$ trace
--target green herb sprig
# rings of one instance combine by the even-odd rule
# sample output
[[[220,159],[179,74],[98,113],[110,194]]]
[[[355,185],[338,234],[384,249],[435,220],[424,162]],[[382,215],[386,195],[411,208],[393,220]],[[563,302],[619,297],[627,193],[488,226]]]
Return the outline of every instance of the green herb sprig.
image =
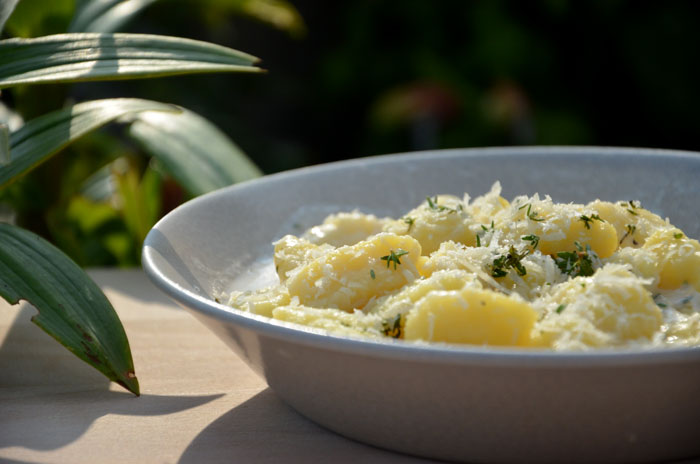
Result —
[[[558,252],[555,261],[560,271],[573,277],[580,276],[590,276],[594,274],[593,259],[596,256],[588,244],[585,248],[577,241],[574,244],[577,250],[570,252]]]
[[[509,269],[515,269],[520,276],[526,275],[527,271],[525,267],[521,262],[524,257],[528,255],[528,251],[522,252],[518,252],[512,244],[508,253],[500,256],[493,261],[491,268],[491,276],[497,278],[506,276]]]
[[[493,220],[492,219],[490,226],[491,227],[488,227],[482,224],[481,227],[483,231],[495,230],[495,225]]]
[[[529,203],[527,203],[518,208],[521,210],[525,208],[527,208],[526,213],[526,215],[530,220],[538,222],[544,221],[544,218],[542,218],[538,217],[538,213],[534,211],[532,211],[532,205]]]
[[[638,217],[638,213],[634,210],[642,206],[639,204],[631,200],[627,202],[621,202],[622,207],[623,206],[628,206],[630,207],[626,210],[631,214]]]
[[[442,212],[446,211],[449,213],[455,213],[459,211],[465,210],[462,204],[458,204],[456,208],[452,208],[444,205],[439,205],[437,196],[430,197],[426,197],[426,201],[428,205],[428,208],[434,211]]]
[[[529,234],[531,235],[522,236],[521,239],[525,241],[530,242],[530,245],[534,251],[536,249],[539,243],[540,237],[534,234]]]
[[[606,222],[601,218],[600,218],[598,214],[593,214],[589,216],[585,215],[580,215],[579,220],[584,222],[584,225],[586,229],[591,229],[591,223],[595,220],[602,222]]]
[[[627,237],[632,237],[633,239],[633,244],[635,245],[638,243],[634,240],[633,236],[636,230],[636,226],[632,224],[627,224],[626,227],[626,231],[624,235],[622,237],[619,242],[619,244],[622,244]]]
[[[399,248],[396,252],[391,249],[389,255],[383,256],[379,259],[387,261],[387,267],[388,269],[393,262],[394,270],[397,270],[397,265],[401,265],[400,257],[408,254],[409,252],[405,250]]]

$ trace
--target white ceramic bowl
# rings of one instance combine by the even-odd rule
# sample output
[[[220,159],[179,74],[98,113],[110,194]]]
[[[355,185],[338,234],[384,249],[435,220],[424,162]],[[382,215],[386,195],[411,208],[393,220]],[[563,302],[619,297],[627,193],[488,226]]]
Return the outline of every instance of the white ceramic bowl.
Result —
[[[593,199],[640,200],[644,206],[670,219],[692,237],[700,237],[700,154],[658,150],[606,148],[533,147],[450,150],[368,158],[296,170],[233,186],[195,199],[171,212],[150,231],[143,249],[143,265],[157,286],[200,319],[260,374],[284,401],[312,420],[347,437],[397,451],[441,459],[477,462],[646,462],[700,456],[700,348],[560,353],[461,346],[420,346],[394,339],[382,342],[338,337],[238,311],[215,302],[212,297],[218,291],[260,285],[271,278],[272,241],[320,222],[329,212],[356,208],[369,213],[399,216],[430,195],[445,193],[478,195],[486,192],[494,181],[501,180],[507,199],[518,194],[550,194],[556,202],[587,202]]]

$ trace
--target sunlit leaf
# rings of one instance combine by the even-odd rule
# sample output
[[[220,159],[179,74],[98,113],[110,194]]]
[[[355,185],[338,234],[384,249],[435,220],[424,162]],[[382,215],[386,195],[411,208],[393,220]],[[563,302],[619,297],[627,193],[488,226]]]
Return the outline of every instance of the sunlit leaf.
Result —
[[[100,371],[111,380],[116,382],[138,395],[139,387],[126,334],[112,306],[98,287],[81,269],[59,250],[31,232],[6,224],[0,224],[0,295],[12,305],[24,299],[32,304],[40,313],[31,320],[77,356]]]
[[[18,1],[19,0],[0,0],[0,33],[3,30],[5,23],[12,13]]]
[[[279,29],[287,31],[291,34],[298,36],[305,33],[305,26],[302,17],[293,5],[285,0],[239,0],[228,3],[238,4],[241,12],[259,21],[270,24]]]
[[[294,36],[301,36],[307,31],[303,19],[295,7],[289,2],[285,0],[189,0],[187,8],[198,6],[216,15],[229,13],[246,16],[284,31]],[[79,7],[68,29],[69,32],[114,32],[136,16],[144,9],[159,0],[92,0]]]
[[[214,44],[182,38],[141,34],[71,33],[41,37],[33,39],[9,39],[0,41],[0,88],[21,84],[30,84],[124,79],[145,78],[205,72],[258,72],[262,70],[254,66],[258,59],[242,52]]]
[[[123,116],[142,111],[180,112],[179,107],[141,99],[108,99],[85,102],[43,115],[24,124],[21,128],[10,135],[10,163],[0,167],[0,188],[37,166],[63,147],[87,133]]]
[[[68,32],[113,32],[117,30],[148,6],[158,0],[93,0],[78,9],[68,29]]]
[[[134,115],[134,120],[129,129],[129,134],[139,142],[145,150],[160,160],[167,171],[192,195],[199,195],[232,184],[260,176],[261,172],[235,144],[222,132],[207,120],[187,109],[181,113],[145,112]]]

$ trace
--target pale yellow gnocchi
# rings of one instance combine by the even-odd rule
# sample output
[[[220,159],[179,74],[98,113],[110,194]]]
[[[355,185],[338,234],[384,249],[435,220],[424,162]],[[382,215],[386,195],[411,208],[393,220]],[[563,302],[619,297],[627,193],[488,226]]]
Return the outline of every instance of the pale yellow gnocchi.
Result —
[[[274,265],[280,284],[252,291],[235,291],[218,297],[237,309],[342,336],[401,339],[417,343],[447,343],[566,351],[598,348],[700,345],[700,243],[635,201],[612,202],[597,200],[587,204],[555,203],[549,196],[519,196],[509,201],[502,197],[499,183],[477,198],[435,195],[398,218],[380,218],[355,211],[335,213],[300,237],[284,236],[274,244]]]

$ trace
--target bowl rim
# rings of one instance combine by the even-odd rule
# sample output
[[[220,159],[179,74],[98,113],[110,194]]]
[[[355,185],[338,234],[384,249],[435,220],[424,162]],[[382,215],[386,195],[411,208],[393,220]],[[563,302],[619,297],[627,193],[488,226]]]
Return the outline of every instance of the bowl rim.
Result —
[[[564,367],[573,368],[590,368],[632,366],[695,362],[700,361],[700,347],[609,348],[578,352],[555,352],[549,349],[494,347],[438,343],[424,343],[392,339],[367,339],[359,337],[330,334],[325,331],[241,311],[192,292],[166,277],[155,261],[154,234],[175,217],[216,197],[234,195],[241,190],[256,186],[348,168],[358,165],[392,163],[439,155],[444,158],[461,157],[531,155],[566,156],[586,154],[601,156],[672,157],[691,160],[700,164],[700,153],[682,150],[623,147],[569,146],[528,146],[516,147],[462,148],[390,154],[332,162],[290,170],[235,184],[197,197],[179,206],[158,221],[148,233],[142,248],[142,265],[147,275],[156,286],[183,307],[207,317],[253,331],[261,335],[313,348],[395,360],[405,360],[456,365],[483,365],[503,367],[542,368]]]

